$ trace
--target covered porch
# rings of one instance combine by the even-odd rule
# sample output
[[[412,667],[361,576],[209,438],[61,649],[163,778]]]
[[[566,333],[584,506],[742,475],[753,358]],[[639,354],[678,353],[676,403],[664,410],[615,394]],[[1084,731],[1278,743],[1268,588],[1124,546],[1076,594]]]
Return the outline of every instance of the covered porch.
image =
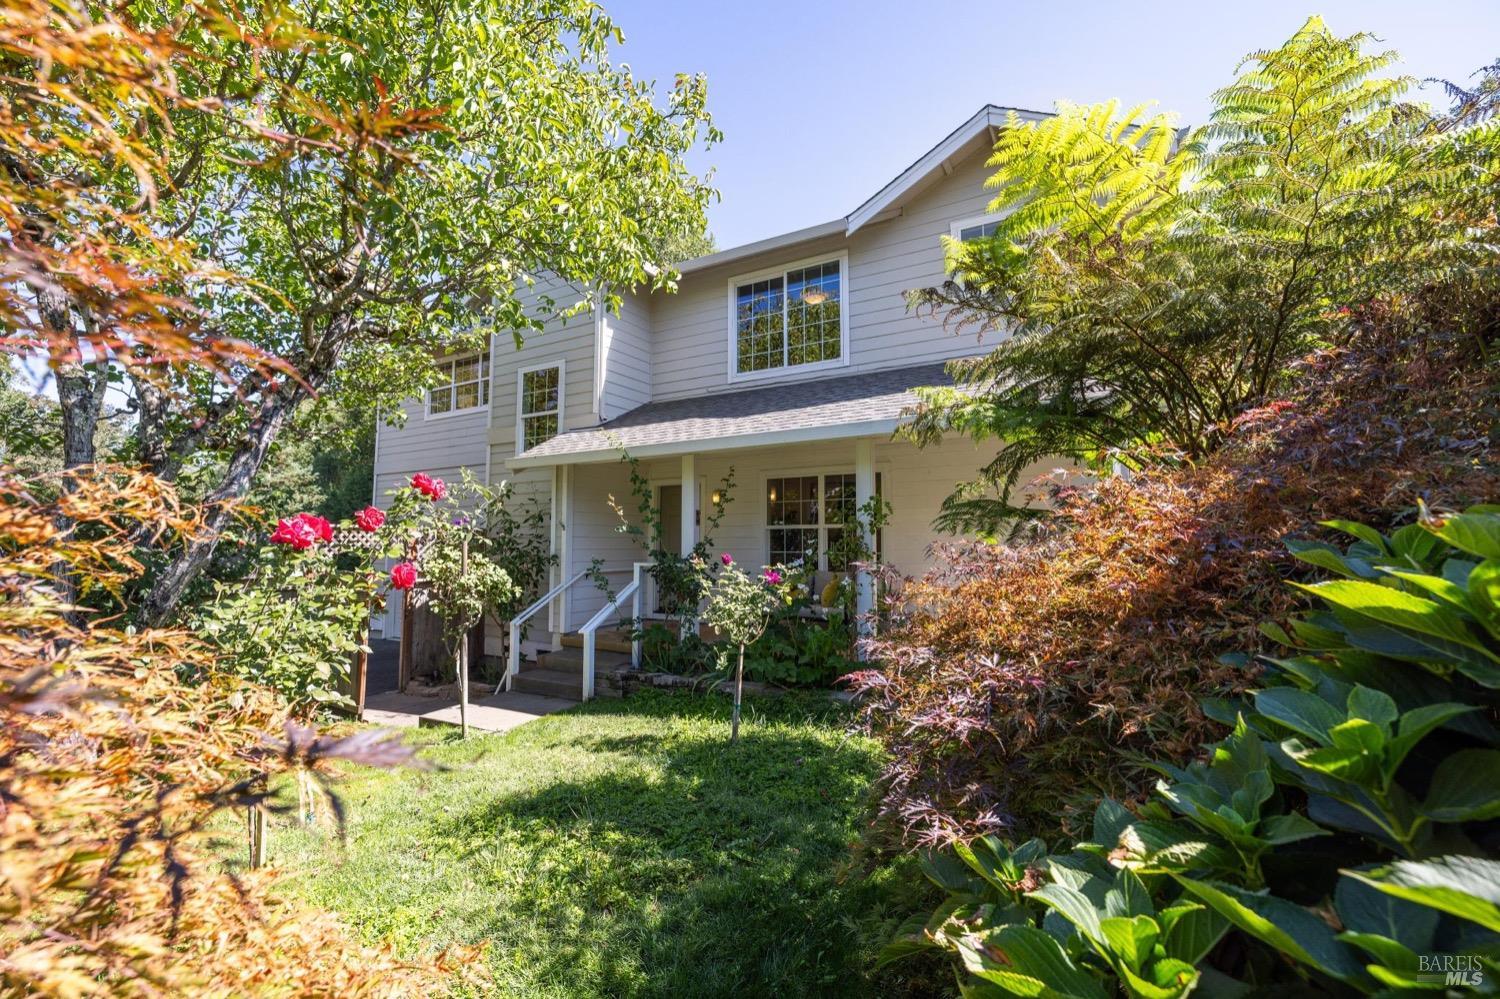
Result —
[[[625,600],[610,601],[638,578],[637,565],[647,557],[638,537],[622,529],[621,509],[630,525],[646,529],[638,512],[644,498],[659,515],[661,547],[681,554],[705,540],[710,558],[726,553],[746,567],[802,560],[813,575],[814,604],[825,585],[847,573],[834,554],[849,515],[879,496],[890,509],[890,519],[874,537],[863,522],[865,545],[902,573],[920,573],[928,562],[930,544],[940,537],[931,526],[941,504],[958,483],[972,477],[985,459],[972,442],[956,438],[926,449],[892,438],[921,385],[950,384],[942,364],[760,388],[643,406],[608,424],[564,433],[507,462],[511,469],[550,471],[556,592],[536,614],[532,637],[549,636],[552,649],[578,644],[578,631],[630,619],[636,606],[647,620],[662,613],[648,578]],[[873,610],[874,586],[863,573],[853,575],[857,613]],[[609,593],[595,585],[587,571],[596,564],[609,581]],[[635,459],[640,481],[633,484],[626,454]]]

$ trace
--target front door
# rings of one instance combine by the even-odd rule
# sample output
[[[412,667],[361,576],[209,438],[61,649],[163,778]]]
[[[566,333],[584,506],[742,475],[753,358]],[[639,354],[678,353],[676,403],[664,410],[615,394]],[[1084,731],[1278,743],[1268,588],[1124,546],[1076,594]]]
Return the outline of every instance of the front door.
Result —
[[[661,533],[659,544],[662,550],[681,556],[682,493],[681,484],[663,484],[658,487],[657,506],[660,516],[659,528]],[[652,614],[659,616],[666,614],[659,589],[653,580],[650,589],[650,600],[648,605]]]

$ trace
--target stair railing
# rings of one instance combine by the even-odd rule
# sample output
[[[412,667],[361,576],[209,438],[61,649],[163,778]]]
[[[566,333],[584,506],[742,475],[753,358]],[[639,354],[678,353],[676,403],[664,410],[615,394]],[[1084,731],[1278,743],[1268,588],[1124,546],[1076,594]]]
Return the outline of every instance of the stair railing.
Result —
[[[583,643],[582,700],[591,699],[594,693],[596,650],[596,633],[598,628],[613,615],[617,616],[620,605],[627,597],[632,599],[632,632],[636,632],[640,614],[640,598],[643,568],[649,563],[634,563],[631,582],[611,598],[607,604],[583,625],[579,632]],[[632,640],[632,666],[639,665],[639,638]]]
[[[555,586],[529,606],[511,619],[509,626],[508,662],[504,682],[505,691],[511,690],[514,679],[519,673],[520,658],[521,628],[525,622],[589,573],[586,569]]]

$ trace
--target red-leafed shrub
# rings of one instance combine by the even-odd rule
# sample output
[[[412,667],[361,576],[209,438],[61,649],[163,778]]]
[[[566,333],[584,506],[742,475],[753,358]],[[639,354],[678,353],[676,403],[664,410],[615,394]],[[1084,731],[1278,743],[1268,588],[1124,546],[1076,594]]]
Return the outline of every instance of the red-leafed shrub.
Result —
[[[1014,548],[964,543],[944,547],[939,568],[905,585],[890,626],[868,646],[879,667],[854,675],[852,684],[865,695],[867,722],[892,750],[879,809],[910,845],[995,831],[1048,836],[1079,833],[1100,794],[1134,799],[1150,788],[1154,776],[1133,761],[1140,755],[1182,759],[1219,732],[1198,708],[1198,698],[1238,690],[1247,674],[1219,657],[1261,648],[1258,624],[1287,610],[1292,599],[1283,581],[1299,571],[1282,546],[1286,537],[1318,533],[1318,521],[1339,516],[1384,528],[1409,519],[1419,497],[1432,506],[1463,507],[1500,493],[1493,429],[1500,414],[1495,370],[1472,358],[1472,346],[1416,334],[1386,317],[1365,314],[1346,347],[1319,352],[1304,361],[1295,392],[1238,418],[1225,447],[1198,466],[1163,468],[1083,489],[1057,490],[1060,515],[1031,542]]]

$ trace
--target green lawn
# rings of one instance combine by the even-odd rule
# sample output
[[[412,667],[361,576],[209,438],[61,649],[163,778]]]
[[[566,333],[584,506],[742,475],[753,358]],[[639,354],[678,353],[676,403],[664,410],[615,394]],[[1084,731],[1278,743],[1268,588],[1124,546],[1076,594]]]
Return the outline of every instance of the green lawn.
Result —
[[[599,701],[533,722],[507,734],[461,740],[444,730],[419,732],[437,772],[353,771],[342,789],[351,814],[346,849],[327,831],[276,828],[271,839],[272,863],[290,872],[289,887],[375,937],[390,934],[406,949],[488,941],[497,995],[539,996],[869,995],[905,991],[901,982],[871,980],[872,955],[897,922],[916,909],[909,863],[867,874],[856,855],[867,789],[881,758],[874,742],[849,732],[849,714],[818,700],[752,701],[738,748],[728,746],[728,705],[720,698],[647,694],[620,701]]]

